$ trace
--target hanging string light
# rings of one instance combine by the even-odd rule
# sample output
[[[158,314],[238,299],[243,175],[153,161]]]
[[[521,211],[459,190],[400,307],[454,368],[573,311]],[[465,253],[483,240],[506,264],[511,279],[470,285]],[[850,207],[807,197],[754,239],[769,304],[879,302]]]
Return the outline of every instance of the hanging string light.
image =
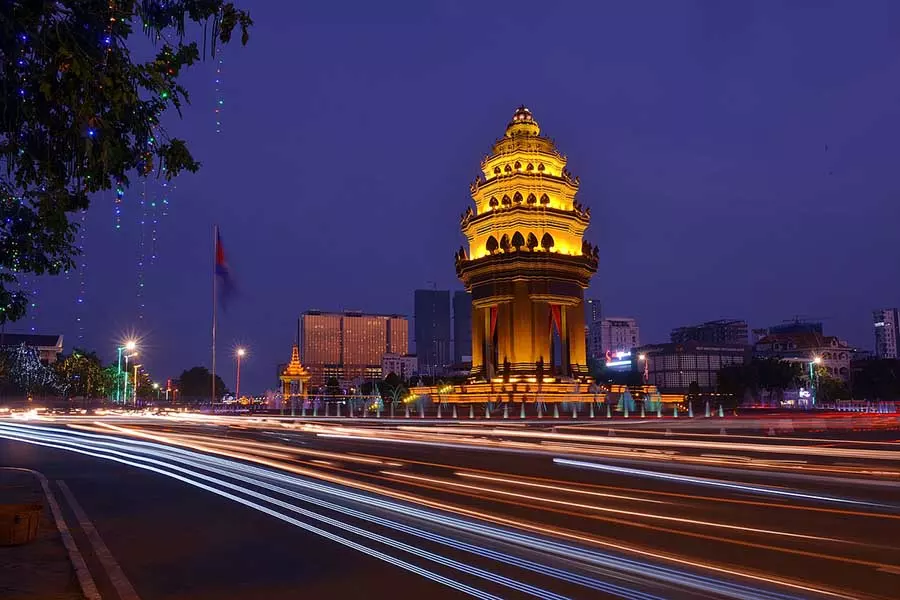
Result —
[[[137,294],[138,320],[143,320],[144,316],[145,303],[144,298],[144,285],[145,245],[145,222],[147,217],[146,206],[146,179],[142,183],[142,190],[139,201],[140,213],[139,230],[137,271]]]
[[[86,258],[85,251],[86,219],[87,211],[82,210],[81,215],[79,231],[79,242],[78,246],[79,252],[79,286],[76,299],[76,312],[77,336],[80,343],[84,343],[84,336],[85,332],[83,320],[83,316],[84,304],[86,296]]]
[[[218,60],[217,61],[214,83],[215,83],[215,103],[214,107],[215,127],[216,133],[221,133],[222,129],[221,125],[222,113],[224,109],[224,100],[222,87],[223,59],[220,53]]]
[[[114,212],[114,225],[116,230],[120,230],[121,228],[122,208],[125,191],[124,186],[121,182],[117,182],[115,189]]]

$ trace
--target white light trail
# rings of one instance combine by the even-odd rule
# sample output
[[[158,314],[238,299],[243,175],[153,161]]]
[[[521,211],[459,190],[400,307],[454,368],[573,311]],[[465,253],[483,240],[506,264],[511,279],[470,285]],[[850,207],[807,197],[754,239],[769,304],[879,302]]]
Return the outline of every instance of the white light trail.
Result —
[[[743,483],[736,483],[719,480],[651,471],[561,458],[553,458],[554,463],[562,465],[587,468],[621,474],[715,487],[755,493],[827,502],[872,506],[883,508],[899,508],[894,506],[829,496],[792,491]]]

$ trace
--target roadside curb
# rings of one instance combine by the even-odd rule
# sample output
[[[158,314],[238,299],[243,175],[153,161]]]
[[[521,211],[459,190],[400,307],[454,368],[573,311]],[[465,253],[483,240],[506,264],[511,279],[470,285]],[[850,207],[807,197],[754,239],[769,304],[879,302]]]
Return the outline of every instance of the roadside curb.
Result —
[[[60,508],[50,488],[48,479],[41,472],[31,469],[15,467],[1,467],[4,469],[30,473],[39,480],[52,515],[77,577],[83,595],[86,600],[102,600],[100,593],[88,569],[82,554],[78,549],[73,537],[64,519]]]

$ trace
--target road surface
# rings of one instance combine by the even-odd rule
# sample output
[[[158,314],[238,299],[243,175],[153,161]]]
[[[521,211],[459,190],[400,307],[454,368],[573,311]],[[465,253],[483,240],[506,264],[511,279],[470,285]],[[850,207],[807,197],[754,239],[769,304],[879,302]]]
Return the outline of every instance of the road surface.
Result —
[[[895,598],[900,582],[900,434],[895,430],[835,434],[747,435],[737,431],[696,433],[652,424],[611,427],[601,423],[398,422],[255,419],[182,415],[166,417],[109,416],[0,422],[0,455],[4,464],[36,469],[68,488],[109,549],[134,592],[140,598],[433,598],[626,598],[643,600],[685,598]],[[116,587],[96,557],[89,557],[105,597],[115,598]],[[81,545],[91,546],[80,532]]]

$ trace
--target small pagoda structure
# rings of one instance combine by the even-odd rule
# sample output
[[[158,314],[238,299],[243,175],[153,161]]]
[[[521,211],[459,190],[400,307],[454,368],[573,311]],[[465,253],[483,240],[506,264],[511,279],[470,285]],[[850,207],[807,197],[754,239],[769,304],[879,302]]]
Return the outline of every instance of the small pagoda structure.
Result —
[[[302,407],[308,395],[308,385],[311,376],[309,372],[301,363],[299,357],[299,345],[292,345],[292,353],[290,361],[279,377],[282,383],[282,411],[283,413],[285,403],[290,403],[292,414],[295,414],[296,401],[299,397]]]

